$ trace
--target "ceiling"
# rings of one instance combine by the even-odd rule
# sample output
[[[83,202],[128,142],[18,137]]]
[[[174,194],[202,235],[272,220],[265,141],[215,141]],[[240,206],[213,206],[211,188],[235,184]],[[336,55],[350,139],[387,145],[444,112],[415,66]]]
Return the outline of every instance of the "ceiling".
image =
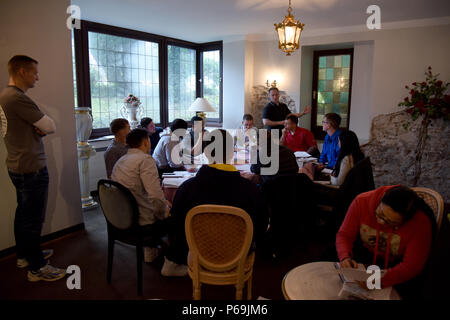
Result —
[[[274,23],[281,22],[287,13],[289,0],[94,0],[71,0],[72,4],[78,5],[81,9],[81,19],[123,27],[190,41],[195,42],[206,42],[235,37],[254,35],[275,35]],[[296,19],[305,24],[304,35],[321,29],[338,28],[365,25],[366,21],[369,16],[366,12],[367,6],[375,4],[380,7],[382,28],[384,23],[410,20],[440,18],[450,16],[450,0],[292,0],[293,13]]]

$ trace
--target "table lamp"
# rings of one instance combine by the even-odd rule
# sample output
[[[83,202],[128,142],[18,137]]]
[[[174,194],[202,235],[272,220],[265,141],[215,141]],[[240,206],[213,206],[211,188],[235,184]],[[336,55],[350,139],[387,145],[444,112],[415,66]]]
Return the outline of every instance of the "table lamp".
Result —
[[[193,102],[189,108],[189,111],[196,112],[196,115],[201,117],[203,118],[205,123],[206,123],[206,116],[205,112],[216,112],[216,111],[211,105],[208,101],[207,99],[198,97],[194,102]]]

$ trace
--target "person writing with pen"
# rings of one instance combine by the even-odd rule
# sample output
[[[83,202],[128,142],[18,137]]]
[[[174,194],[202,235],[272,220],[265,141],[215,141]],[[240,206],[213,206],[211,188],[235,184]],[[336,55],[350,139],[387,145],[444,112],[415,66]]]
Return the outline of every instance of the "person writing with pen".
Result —
[[[377,265],[386,271],[381,280],[381,288],[394,286],[402,298],[408,298],[419,293],[424,270],[436,230],[436,221],[432,210],[414,191],[407,187],[399,185],[397,186],[384,186],[372,191],[361,194],[353,201],[339,230],[336,237],[336,246],[341,268],[357,268],[359,262],[368,265]]]

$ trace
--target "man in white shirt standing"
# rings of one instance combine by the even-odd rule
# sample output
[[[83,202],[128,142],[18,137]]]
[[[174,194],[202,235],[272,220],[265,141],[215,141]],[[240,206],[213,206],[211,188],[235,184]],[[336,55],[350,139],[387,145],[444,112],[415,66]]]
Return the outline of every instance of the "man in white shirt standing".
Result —
[[[130,190],[136,199],[139,209],[139,224],[145,228],[149,233],[156,238],[161,238],[167,234],[168,217],[171,204],[165,199],[164,194],[160,186],[160,181],[155,161],[149,153],[151,145],[147,130],[138,128],[131,131],[126,137],[126,142],[129,148],[128,152],[118,160],[114,166],[111,177],[113,180],[118,182]],[[157,256],[158,252],[157,248],[145,248],[145,261],[150,262]]]
[[[18,259],[16,264],[20,269],[29,266],[27,277],[29,281],[53,281],[63,278],[67,270],[53,267],[49,264],[47,259],[53,254],[53,250],[41,250],[40,245],[42,228],[45,218],[48,194],[49,177],[46,164],[46,157],[42,137],[55,132],[55,125],[53,120],[42,112],[35,103],[25,94],[27,90],[34,87],[35,83],[39,79],[37,66],[39,62],[27,56],[17,55],[8,61],[9,85],[0,92],[0,112],[1,124],[0,131],[4,139],[8,155],[6,160],[9,176],[16,189],[17,199],[17,206],[15,214],[14,231]]]

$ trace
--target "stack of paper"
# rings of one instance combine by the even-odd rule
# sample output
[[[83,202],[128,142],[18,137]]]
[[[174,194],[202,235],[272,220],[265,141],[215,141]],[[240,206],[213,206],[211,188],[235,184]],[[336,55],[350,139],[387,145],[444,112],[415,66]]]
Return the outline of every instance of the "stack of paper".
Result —
[[[177,188],[183,183],[191,177],[189,176],[185,176],[187,177],[177,178],[164,178],[162,184],[164,187],[171,188]]]
[[[339,263],[336,263],[335,266],[343,284],[343,286],[339,294],[340,297],[344,299],[354,299],[379,300],[390,300],[390,298],[392,287],[385,288],[381,289],[376,289],[370,290],[361,288],[356,282],[357,280],[366,284],[368,279],[372,274],[366,272],[365,266],[359,263],[357,268],[340,268]],[[384,271],[381,272],[381,278],[383,275]]]
[[[297,158],[309,158],[312,156],[309,153],[301,151],[298,151],[294,153]]]
[[[247,172],[251,172],[250,167],[251,169],[251,165],[249,164],[240,164],[238,165],[234,165],[237,170],[240,171]]]

